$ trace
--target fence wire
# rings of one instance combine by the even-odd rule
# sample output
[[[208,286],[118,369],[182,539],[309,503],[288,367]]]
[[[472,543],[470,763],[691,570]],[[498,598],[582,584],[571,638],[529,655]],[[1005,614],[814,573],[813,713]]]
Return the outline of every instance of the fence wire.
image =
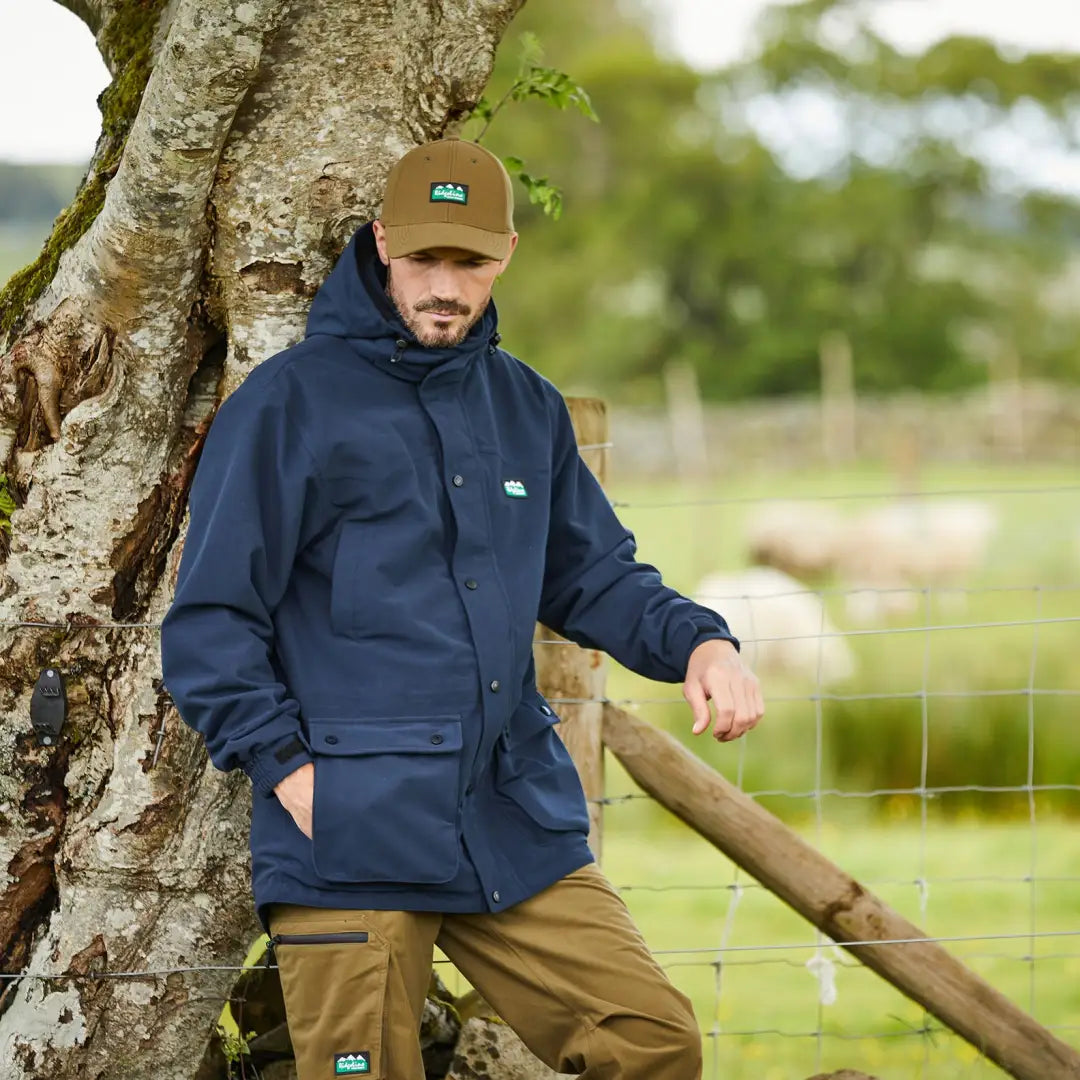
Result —
[[[805,788],[747,787],[746,765],[755,734],[738,743],[735,784],[751,798],[810,802],[812,809],[811,833],[819,848],[823,848],[830,800],[886,800],[900,797],[918,799],[918,839],[913,873],[866,877],[861,883],[872,889],[913,889],[922,919],[932,913],[935,893],[949,887],[967,887],[966,902],[974,905],[979,888],[1013,886],[1027,890],[1025,923],[985,932],[852,942],[845,945],[893,948],[928,942],[961,949],[962,959],[1026,967],[1025,1009],[1061,1038],[1080,1045],[1080,1026],[1064,1015],[1041,1014],[1038,975],[1047,965],[1080,963],[1080,914],[1073,929],[1039,927],[1039,889],[1052,885],[1068,888],[1080,913],[1080,863],[1077,873],[1040,873],[1037,796],[1046,793],[1080,794],[1080,784],[1038,782],[1039,701],[1080,698],[1080,687],[1038,684],[1041,634],[1080,621],[1080,615],[1046,615],[1045,599],[1080,592],[1080,583],[1039,585],[829,586],[701,597],[722,611],[724,600],[757,603],[799,596],[815,596],[821,603],[821,621],[816,633],[751,633],[741,638],[744,647],[794,642],[817,643],[817,670],[812,691],[767,696],[769,705],[807,705],[813,709],[813,783]],[[806,940],[738,942],[736,934],[748,898],[769,892],[732,865],[729,880],[658,885],[646,882],[614,881],[631,904],[641,894],[716,894],[720,927],[714,942],[652,948],[672,977],[700,969],[712,980],[712,1016],[699,1016],[712,1053],[711,1076],[718,1080],[744,1040],[801,1039],[814,1045],[807,1072],[824,1068],[828,1043],[891,1043],[901,1040],[922,1040],[921,1079],[934,1076],[937,1042],[954,1036],[924,1011],[916,1024],[894,1017],[897,1028],[846,1031],[844,1007],[853,995],[843,982],[866,969],[817,930]],[[1026,728],[1026,757],[1023,784],[931,784],[930,748],[934,730],[933,704],[951,700],[985,701],[1012,697],[1023,703]],[[857,790],[833,785],[826,776],[827,705],[910,700],[918,705],[918,783],[911,786],[878,786]],[[1024,873],[932,874],[930,857],[939,825],[933,815],[935,799],[963,795],[1026,796],[1027,847]],[[942,634],[1000,630],[1031,632],[1026,681],[1007,687],[934,688],[930,682],[935,643]],[[920,638],[921,664],[917,684],[904,689],[841,693],[828,689],[823,671],[823,644],[828,640],[894,640]],[[737,1015],[739,1001],[724,975],[742,969],[774,969],[803,979],[804,993],[816,1012],[813,1026],[725,1024],[728,1003]],[[921,600],[922,618],[916,624],[834,629],[826,623],[825,604],[871,593],[886,599],[907,594]],[[0,985],[28,982],[156,980],[177,976],[218,979],[247,969],[233,964],[194,964],[140,969],[79,972],[34,970],[0,973]],[[1036,608],[1030,618],[935,622],[933,599],[969,600],[992,595],[1032,595]],[[823,495],[612,502],[619,509],[645,511],[787,502],[850,502],[891,499],[889,492],[870,491]],[[1080,483],[1032,487],[945,489],[904,494],[904,499],[1078,494]],[[160,630],[160,621],[71,622],[0,620],[0,628],[64,630],[75,633],[121,630]],[[611,702],[626,709],[686,704],[680,695],[589,698],[551,696],[553,706]],[[610,810],[652,799],[641,792],[606,793],[596,801]],[[572,646],[565,638],[541,637],[534,643],[543,649]],[[168,733],[164,726],[156,732],[155,763]],[[608,817],[608,834],[619,829],[617,816]],[[1020,952],[994,946],[1021,945]]]
[[[1080,695],[1080,681],[1043,671],[1040,660],[1047,634],[1068,634],[1080,646],[1072,624],[1080,621],[1080,583],[840,585],[744,590],[729,581],[710,592],[705,584],[695,598],[721,612],[736,601],[746,623],[736,632],[744,648],[793,644],[816,649],[816,667],[806,692],[766,693],[767,707],[783,706],[812,726],[805,786],[745,783],[758,731],[739,741],[738,756],[723,769],[750,798],[805,806],[799,832],[824,850],[832,805],[908,799],[915,804],[911,872],[860,875],[858,868],[840,863],[870,890],[891,890],[918,913],[913,922],[952,921],[959,902],[969,924],[987,933],[926,935],[992,982],[1006,980],[1011,998],[1051,1032],[1080,1049],[1076,1009],[1049,1008],[1047,988],[1067,971],[1080,986],[1080,861],[1053,872],[1040,860],[1039,831],[1042,796],[1068,797],[1080,809],[1080,776],[1051,782],[1040,776],[1040,761],[1059,750],[1039,728],[1042,703],[1069,710]],[[777,899],[732,863],[719,880],[658,884],[626,875],[615,883],[633,910],[653,911],[649,894],[671,894],[674,914],[679,894],[697,911],[710,893],[716,894],[716,941],[653,950],[674,979],[703,988],[706,972],[712,980],[712,1016],[699,1016],[711,1055],[711,1077],[751,1076],[747,1053],[768,1073],[770,1044],[799,1039],[800,1076],[847,1066],[878,1072],[867,1060],[841,1060],[842,1048],[871,1043],[882,1075],[892,1075],[896,1065],[880,1047],[900,1042],[919,1047],[919,1058],[903,1055],[904,1075],[936,1080],[945,1074],[942,1056],[959,1038],[926,1011],[909,1004],[887,1024],[873,1024],[860,1005],[862,979],[878,979],[812,926],[805,941],[762,940],[762,906]],[[905,754],[917,769],[910,785],[836,783],[829,770],[831,709],[870,707],[908,702],[913,710]],[[1017,727],[1022,721],[1024,750],[1009,783],[973,774],[971,783],[948,783],[934,776],[932,749],[944,708],[992,706],[998,700],[1006,710],[1015,702]],[[991,864],[952,874],[941,864],[950,829],[937,814],[938,803],[951,796],[982,798],[989,809],[1000,799],[1023,800],[1023,829],[1011,873]],[[873,671],[858,691],[834,688],[824,674],[824,647],[828,641],[879,643],[875,656],[888,657],[895,646],[911,659],[902,676],[875,687]],[[975,676],[944,685],[934,673],[941,641],[958,642],[977,655],[985,635],[1009,635],[1018,652],[1014,682]],[[777,502],[849,502],[893,499],[889,492],[858,492],[824,496],[703,498],[614,502],[647,526],[652,511],[744,506]],[[741,969],[777,973],[767,985],[778,997],[798,997],[789,987],[802,986],[804,1020],[814,1023],[745,1023],[745,1019],[772,1020],[768,1009],[746,1008],[746,983],[724,978]],[[767,628],[754,623],[761,606],[802,597],[817,601],[821,624],[779,633],[774,618]],[[1078,484],[1026,488],[968,488],[904,493],[902,499],[1078,494]],[[868,626],[831,626],[825,615],[851,599],[870,595],[882,612],[890,602],[906,602]],[[610,694],[608,701],[630,711],[669,707],[672,724],[686,704],[680,694]],[[620,835],[620,808],[654,801],[649,794],[608,790],[596,801],[608,809],[604,831],[609,840]],[[1074,925],[1041,924],[1042,896],[1049,889],[1059,890]],[[998,597],[1011,608],[1030,597],[1033,609],[1019,617],[989,609],[972,618],[956,617],[958,607],[996,605]],[[1001,890],[1015,888],[1023,898],[1003,915],[996,909]],[[552,698],[555,706],[587,704],[588,698]],[[949,1058],[959,1077],[976,1068]],[[900,947],[911,942],[890,939],[882,948]],[[751,917],[747,901],[762,896]],[[982,1068],[1004,1076],[981,1057]],[[558,647],[560,640],[548,637],[541,644]]]

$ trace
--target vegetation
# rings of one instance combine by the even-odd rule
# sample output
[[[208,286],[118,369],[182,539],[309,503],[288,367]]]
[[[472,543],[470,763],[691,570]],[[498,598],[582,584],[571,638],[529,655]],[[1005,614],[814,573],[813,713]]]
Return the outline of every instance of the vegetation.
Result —
[[[821,1005],[819,984],[807,962],[815,957],[816,934],[811,927],[702,840],[676,824],[641,830],[624,815],[637,804],[610,807],[606,813],[604,870],[621,892],[648,942],[676,985],[691,997],[704,1035],[706,1075],[732,1080],[792,1080],[848,1067],[890,1080],[1001,1080],[1003,1073],[850,956],[823,943],[823,958],[835,965],[836,1003]],[[807,823],[799,831],[929,935],[968,938],[945,947],[1070,1044],[1080,1044],[1075,1022],[1080,1012],[1080,953],[1076,936],[1028,938],[1031,927],[1045,933],[1076,931],[1078,856],[1071,825],[1049,819],[1033,830],[1024,824],[931,824],[925,834],[915,823],[895,822],[852,828],[838,827],[828,810],[822,829]]]
[[[1065,147],[1080,59],[1061,56],[1003,56],[986,42],[958,39],[937,44],[923,56],[900,54],[858,23],[847,30],[855,5],[819,0],[770,9],[760,54],[731,69],[705,76],[658,52],[650,27],[612,0],[568,7],[533,0],[516,23],[543,42],[547,62],[574,75],[588,93],[602,124],[570,114],[558,121],[528,100],[515,108],[512,123],[494,124],[484,144],[543,170],[564,195],[564,215],[556,228],[530,205],[518,207],[524,245],[497,292],[508,346],[560,383],[622,400],[656,399],[663,367],[672,358],[692,360],[707,398],[723,399],[814,391],[818,383],[818,349],[823,334],[842,329],[853,343],[857,386],[863,390],[948,389],[978,383],[1016,356],[1025,375],[1080,379],[1075,306],[1062,293],[1073,238],[1080,232],[1080,204],[1064,196],[1022,190],[974,153],[987,133],[1038,127]],[[808,101],[836,120],[843,137],[831,158],[810,151],[822,136],[812,130],[787,146],[774,130],[793,131]],[[497,99],[518,75],[511,50],[504,49],[489,95]]]

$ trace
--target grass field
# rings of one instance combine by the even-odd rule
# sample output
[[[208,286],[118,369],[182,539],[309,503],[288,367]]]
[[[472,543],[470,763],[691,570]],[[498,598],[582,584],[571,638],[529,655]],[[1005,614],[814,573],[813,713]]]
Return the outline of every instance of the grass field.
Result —
[[[688,739],[688,716],[677,687],[653,684],[613,667],[607,687],[612,698],[649,699],[633,711],[684,738],[705,759],[744,787],[807,793],[761,801],[931,936],[1014,936],[945,946],[1067,1041],[1080,1047],[1080,803],[1078,792],[944,795],[928,801],[925,832],[918,796],[871,798],[812,797],[819,788],[859,793],[881,786],[919,786],[924,702],[888,700],[817,704],[804,698],[773,705],[761,727],[736,747]],[[837,965],[835,1005],[819,1006],[819,983],[804,965],[815,954],[813,929],[687,829],[645,799],[607,806],[603,863],[676,983],[691,996],[706,1038],[706,1075],[739,1080],[801,1080],[822,1069],[856,1068],[890,1080],[1000,1077],[1002,1073],[937,1024],[925,1035],[923,1011],[845,955],[824,950]],[[949,691],[957,696],[926,700],[928,784],[1026,785],[1029,731],[1034,730],[1033,782],[1080,785],[1080,698],[1060,695],[964,698],[969,691],[1033,685],[1042,691],[1080,690],[1080,628],[1065,624],[935,632],[899,634],[854,641],[861,670],[846,692]],[[983,587],[1054,587],[972,595],[960,611],[941,598],[930,605],[930,620],[955,626],[1080,615],[1080,514],[1080,491],[1050,491],[1079,483],[1075,470],[1052,468],[928,468],[921,479],[923,490],[994,491],[982,497],[999,511],[1001,524],[986,564],[968,584]],[[657,564],[674,586],[690,591],[704,573],[743,565],[742,526],[751,504],[708,500],[891,492],[894,482],[884,469],[864,468],[845,472],[747,476],[698,488],[613,482],[608,489],[639,541],[639,556]],[[620,769],[609,762],[608,795],[616,798],[635,790]],[[807,697],[813,687],[766,685],[766,696]],[[923,625],[925,610],[888,625]],[[1036,933],[1076,931],[1078,935],[1029,939]],[[719,997],[715,960],[723,959]],[[746,887],[733,907],[735,881]]]

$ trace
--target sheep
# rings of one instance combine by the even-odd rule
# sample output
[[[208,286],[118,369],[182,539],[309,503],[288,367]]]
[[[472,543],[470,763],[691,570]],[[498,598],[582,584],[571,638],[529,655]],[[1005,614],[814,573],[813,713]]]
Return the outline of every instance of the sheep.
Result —
[[[995,512],[986,503],[955,500],[942,502],[910,500],[874,508],[854,517],[836,554],[835,568],[837,576],[856,590],[848,594],[848,616],[857,621],[868,622],[890,613],[914,613],[920,604],[919,589],[961,584],[985,559],[986,551],[999,523]],[[963,605],[963,596],[957,592],[952,598],[954,605]]]
[[[931,500],[909,499],[845,516],[830,508],[787,502],[771,503],[752,517],[747,527],[747,548],[752,561],[809,578],[831,575],[851,589],[847,601],[848,616],[859,622],[873,622],[886,615],[914,613],[919,605],[919,589],[961,584],[983,561],[998,524],[997,513],[986,503],[967,500]],[[962,605],[963,597],[957,594],[953,601]]]
[[[797,578],[814,579],[833,570],[845,525],[843,517],[833,508],[805,502],[773,501],[759,506],[748,521],[746,533],[749,561],[755,565],[772,567]]]
[[[790,575],[770,567],[756,566],[735,574],[710,574],[701,581],[694,592],[695,600],[723,616],[742,645],[742,655],[756,672],[767,675],[784,676],[816,684],[824,686],[850,679],[856,671],[852,650],[827,617],[821,597]]]

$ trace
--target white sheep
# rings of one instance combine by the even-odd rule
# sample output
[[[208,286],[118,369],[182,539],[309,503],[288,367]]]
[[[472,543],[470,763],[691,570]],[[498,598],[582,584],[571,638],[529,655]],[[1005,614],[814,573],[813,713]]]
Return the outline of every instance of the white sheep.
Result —
[[[830,572],[834,569],[837,553],[842,542],[845,520],[834,508],[809,502],[787,501],[771,501],[756,507],[746,523],[746,538],[749,561],[755,565],[772,567],[798,578],[814,578]]]
[[[756,673],[793,678],[816,685],[818,681],[825,686],[848,679],[855,673],[855,659],[847,641],[839,635],[826,614],[821,596],[784,572],[770,567],[755,566],[735,574],[710,574],[702,580],[695,591],[695,600],[723,616],[742,645],[742,654]]]
[[[997,513],[986,503],[971,501],[911,500],[873,508],[853,517],[836,554],[835,570],[838,577],[855,590],[848,597],[848,615],[859,622],[873,621],[888,613],[915,613],[922,602],[918,589],[962,584],[985,560],[987,549],[998,525]],[[963,594],[949,594],[954,607],[963,605]]]
[[[846,516],[827,506],[782,501],[763,505],[747,524],[747,547],[750,560],[799,576],[813,578],[829,575],[851,590],[847,599],[848,616],[861,623],[876,621],[889,614],[915,614],[921,604],[920,589],[963,584],[983,562],[998,524],[997,513],[985,502],[910,498]],[[963,605],[963,594],[948,594],[956,607]]]

